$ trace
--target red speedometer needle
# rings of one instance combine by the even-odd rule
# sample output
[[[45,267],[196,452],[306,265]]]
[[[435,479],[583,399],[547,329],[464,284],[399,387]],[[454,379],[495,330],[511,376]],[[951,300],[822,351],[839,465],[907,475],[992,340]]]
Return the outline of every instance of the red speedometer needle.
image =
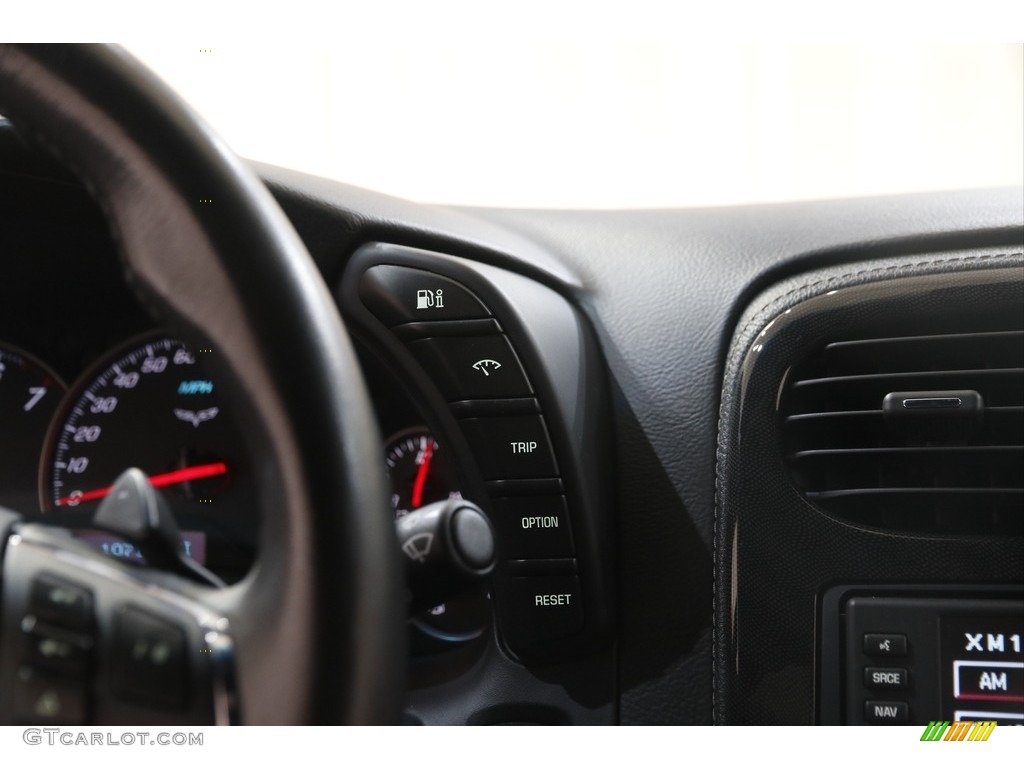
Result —
[[[222,475],[227,473],[227,465],[223,462],[217,462],[189,467],[149,477],[150,484],[156,487],[162,487],[210,477]],[[55,504],[59,506],[101,499],[108,495],[111,490],[112,486],[79,492],[58,499]]]
[[[428,439],[428,443],[423,453],[423,457],[417,472],[412,490],[411,503],[413,509],[419,508],[422,504],[423,491],[426,479],[428,475],[432,456],[433,446],[433,440]]]

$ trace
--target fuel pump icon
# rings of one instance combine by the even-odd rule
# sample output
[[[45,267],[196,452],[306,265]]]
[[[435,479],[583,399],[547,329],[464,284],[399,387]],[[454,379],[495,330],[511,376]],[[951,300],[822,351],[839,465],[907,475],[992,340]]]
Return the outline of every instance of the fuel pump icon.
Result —
[[[426,289],[417,290],[416,299],[416,309],[419,310],[437,308],[443,308],[443,289],[438,289],[434,291]]]

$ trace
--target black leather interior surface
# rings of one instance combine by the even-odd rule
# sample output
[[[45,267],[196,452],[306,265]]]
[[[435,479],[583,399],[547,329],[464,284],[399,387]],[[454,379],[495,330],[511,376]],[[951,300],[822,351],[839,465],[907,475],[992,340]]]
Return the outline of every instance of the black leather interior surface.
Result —
[[[77,173],[107,214],[130,278],[149,308],[188,340],[196,328],[229,360],[233,395],[252,409],[246,422],[265,504],[260,563],[247,580],[225,591],[199,595],[230,615],[237,650],[243,717],[253,723],[349,722],[365,723],[396,719],[403,682],[403,610],[393,530],[386,512],[383,471],[375,457],[379,441],[368,397],[334,302],[292,228],[255,176],[164,86],[121,50],[95,47],[0,47],[0,110]]]
[[[258,166],[323,268],[331,271],[358,242],[375,237],[433,247],[527,272],[569,294],[593,322],[609,365],[614,403],[616,477],[621,584],[621,722],[626,723],[711,723],[712,693],[711,639],[715,442],[723,362],[735,321],[751,297],[768,284],[804,270],[831,264],[964,247],[1012,244],[1021,238],[1024,198],[1020,189],[925,194],[869,199],[674,211],[603,212],[503,211],[425,207],[267,167]]]

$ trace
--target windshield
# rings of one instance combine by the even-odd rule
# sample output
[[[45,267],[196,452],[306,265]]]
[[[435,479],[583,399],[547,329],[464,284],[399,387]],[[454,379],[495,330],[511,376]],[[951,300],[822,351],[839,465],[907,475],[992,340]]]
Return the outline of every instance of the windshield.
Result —
[[[1024,184],[1024,49],[1021,45],[862,44],[688,44],[608,42],[466,42],[441,46],[430,39],[391,46],[348,38],[343,45],[283,42],[269,56],[267,45],[225,44],[206,49],[148,43],[127,45],[190,101],[241,155],[420,201],[495,206],[617,208],[734,204]]]

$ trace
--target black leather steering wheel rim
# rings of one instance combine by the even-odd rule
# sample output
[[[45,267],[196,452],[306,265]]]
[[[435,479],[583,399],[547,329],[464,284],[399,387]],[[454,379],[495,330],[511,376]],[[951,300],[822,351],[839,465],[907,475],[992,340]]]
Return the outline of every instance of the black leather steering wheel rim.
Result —
[[[264,504],[258,564],[243,582],[220,593],[200,594],[230,618],[236,644],[241,716],[246,723],[373,723],[394,721],[399,710],[404,632],[399,572],[372,409],[349,342],[330,294],[294,230],[263,185],[175,95],[123,50],[104,46],[0,46],[0,109],[23,133],[46,147],[80,177],[107,214],[132,285],[153,313],[185,338],[205,338],[222,353],[230,396],[250,411],[244,420]]]

